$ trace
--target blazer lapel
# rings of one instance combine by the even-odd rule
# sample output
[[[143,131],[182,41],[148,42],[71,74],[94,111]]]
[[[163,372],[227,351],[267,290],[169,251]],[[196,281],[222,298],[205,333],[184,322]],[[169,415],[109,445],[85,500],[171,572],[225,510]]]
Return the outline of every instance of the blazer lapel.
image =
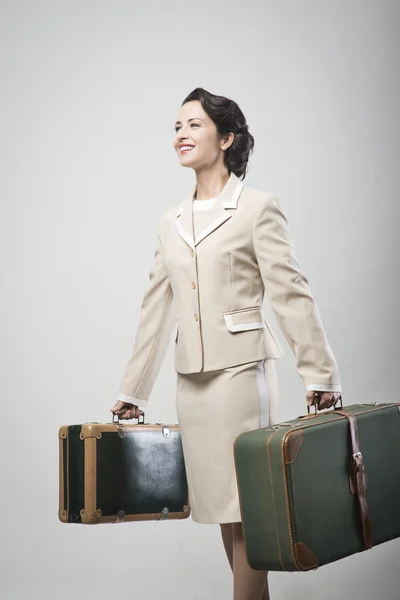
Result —
[[[196,213],[196,223],[199,225],[197,237],[194,240],[193,209],[193,202],[197,186],[193,186],[191,193],[180,206],[177,212],[175,225],[179,234],[186,243],[193,249],[206,237],[212,233],[224,223],[231,218],[232,214],[231,209],[236,209],[238,201],[244,185],[236,175],[232,172],[228,180],[223,189],[220,193],[212,209]]]

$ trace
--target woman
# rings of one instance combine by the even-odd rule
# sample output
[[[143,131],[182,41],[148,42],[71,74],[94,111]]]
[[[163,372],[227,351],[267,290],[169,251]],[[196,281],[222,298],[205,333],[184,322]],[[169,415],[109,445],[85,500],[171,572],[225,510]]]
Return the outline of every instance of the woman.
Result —
[[[175,323],[175,366],[177,373],[177,410],[188,482],[192,518],[199,523],[219,523],[226,553],[233,572],[234,600],[265,600],[269,598],[267,573],[251,569],[247,562],[244,544],[233,454],[233,441],[241,433],[274,423],[278,392],[274,361],[283,355],[281,346],[264,318],[262,304],[265,289],[281,328],[296,358],[296,367],[305,384],[307,404],[317,403],[320,409],[332,407],[340,395],[340,381],[337,366],[306,278],[298,269],[286,220],[275,195],[245,186],[243,182],[254,141],[242,112],[233,100],[196,88],[182,103],[175,128],[174,147],[182,166],[195,170],[197,184],[183,203],[164,210],[160,220],[155,258],[149,277],[150,284],[144,297],[134,346],[113,412],[119,412],[121,419],[134,419],[147,404]]]

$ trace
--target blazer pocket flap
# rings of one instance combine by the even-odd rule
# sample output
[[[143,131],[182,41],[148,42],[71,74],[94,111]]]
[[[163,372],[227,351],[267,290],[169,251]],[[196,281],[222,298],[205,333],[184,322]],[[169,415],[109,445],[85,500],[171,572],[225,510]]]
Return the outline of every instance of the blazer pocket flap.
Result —
[[[257,308],[252,308],[250,309],[246,309],[224,313],[224,318],[228,329],[232,332],[237,332],[264,328],[265,325],[261,309]]]

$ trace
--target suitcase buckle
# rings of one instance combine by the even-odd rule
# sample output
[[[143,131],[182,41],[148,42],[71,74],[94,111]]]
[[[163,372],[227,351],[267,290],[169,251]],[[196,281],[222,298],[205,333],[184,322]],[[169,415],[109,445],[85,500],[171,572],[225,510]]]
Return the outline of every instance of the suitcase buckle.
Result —
[[[364,470],[363,457],[361,452],[357,452],[352,455],[353,462],[353,466],[357,469],[355,470]]]

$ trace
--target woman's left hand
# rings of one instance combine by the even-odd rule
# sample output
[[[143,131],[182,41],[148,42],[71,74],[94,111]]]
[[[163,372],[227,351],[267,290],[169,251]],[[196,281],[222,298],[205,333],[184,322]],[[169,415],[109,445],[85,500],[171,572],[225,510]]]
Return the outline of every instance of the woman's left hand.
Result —
[[[307,406],[316,405],[318,410],[321,410],[335,406],[341,395],[341,392],[332,392],[312,391],[308,391],[306,395],[307,402]]]

